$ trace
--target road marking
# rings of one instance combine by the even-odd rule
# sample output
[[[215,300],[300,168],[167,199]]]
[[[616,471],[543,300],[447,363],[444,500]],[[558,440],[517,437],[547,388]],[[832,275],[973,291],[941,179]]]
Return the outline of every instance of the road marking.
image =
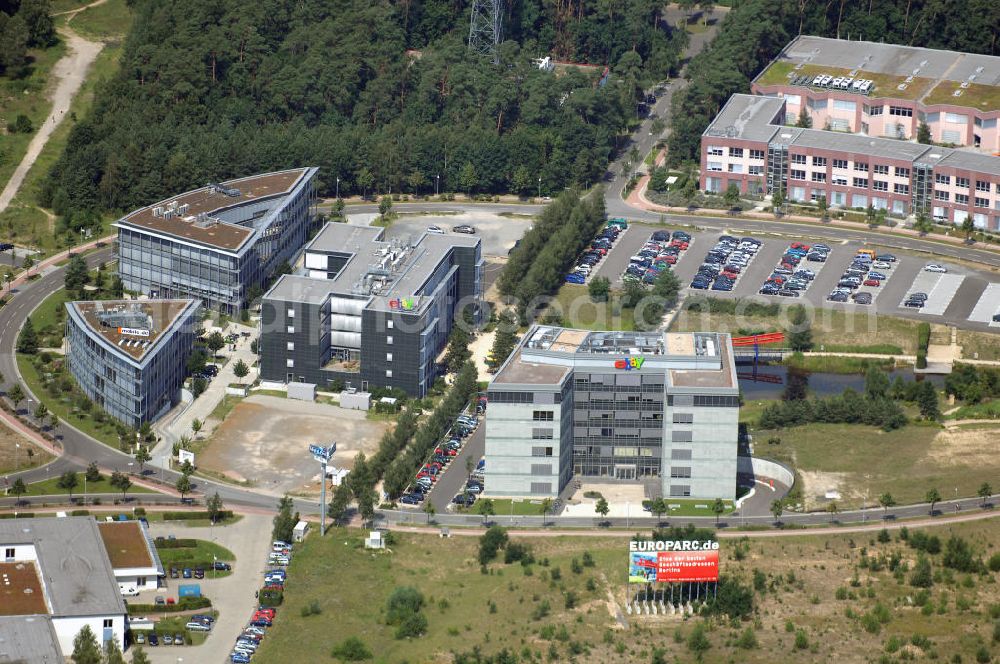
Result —
[[[965,279],[965,275],[949,274],[942,274],[936,285],[928,294],[928,299],[925,307],[921,308],[920,313],[927,315],[943,315],[955,294]]]
[[[973,310],[968,317],[968,320],[983,323],[987,323],[991,327],[995,327],[1000,328],[1000,322],[996,322],[992,321],[993,315],[1000,313],[1000,283],[990,283],[983,292],[980,297]]]

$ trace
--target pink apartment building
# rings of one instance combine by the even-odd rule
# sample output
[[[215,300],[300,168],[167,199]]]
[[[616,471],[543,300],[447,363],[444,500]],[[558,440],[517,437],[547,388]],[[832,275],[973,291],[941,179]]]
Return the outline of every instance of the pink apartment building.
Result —
[[[873,136],[909,140],[915,139],[919,124],[926,121],[934,143],[974,148],[989,154],[1000,153],[1000,57],[961,53],[872,42],[842,40],[800,35],[788,45],[777,58],[754,79],[751,89],[754,94],[784,98],[785,102],[786,124],[794,124],[802,108],[806,109],[814,127]]]
[[[970,149],[957,149],[919,144],[915,142],[819,129],[807,129],[784,125],[789,116],[786,98],[740,94],[732,96],[702,136],[700,185],[702,190],[722,193],[732,184],[747,194],[770,194],[778,188],[792,201],[815,201],[824,196],[831,208],[885,209],[891,216],[906,217],[922,209],[938,221],[960,224],[969,216],[979,228],[1000,231],[1000,158]]]

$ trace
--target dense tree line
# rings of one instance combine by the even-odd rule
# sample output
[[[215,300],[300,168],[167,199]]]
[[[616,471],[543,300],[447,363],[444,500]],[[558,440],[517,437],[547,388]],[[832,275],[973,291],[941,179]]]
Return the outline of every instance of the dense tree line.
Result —
[[[672,132],[669,138],[669,160],[671,165],[698,159],[701,134],[732,93],[748,92],[750,82],[780,51],[797,34],[870,40],[983,54],[999,53],[1000,15],[993,0],[972,0],[958,5],[947,0],[847,0],[836,2],[804,2],[800,0],[745,0],[729,12],[712,44],[692,59],[686,71],[691,84],[672,100]]]
[[[456,418],[468,404],[477,388],[477,372],[472,362],[467,362],[459,371],[450,389],[435,410],[416,432],[412,444],[399,454],[385,472],[384,490],[390,499],[395,500],[402,494],[418,469],[453,424]]]
[[[545,209],[514,251],[498,281],[498,287],[502,295],[515,298],[522,320],[529,319],[540,304],[539,298],[554,294],[562,284],[567,271],[595,235],[605,218],[604,198],[600,195],[592,195],[582,199],[575,189],[565,192]]]
[[[49,0],[22,0],[18,2],[0,1],[0,74],[13,77],[20,77],[27,73],[27,66],[29,62],[28,48],[46,48],[56,43],[56,35],[53,22],[50,15],[51,9]]]
[[[771,429],[797,426],[814,422],[827,423],[863,424],[877,426],[887,431],[903,427],[907,422],[907,418],[899,404],[888,396],[877,396],[870,394],[861,394],[852,389],[846,389],[842,395],[824,398],[784,400],[765,407],[760,417],[760,428]]]
[[[952,373],[945,378],[945,391],[968,403],[977,403],[985,399],[1000,397],[1000,370],[989,367],[981,367],[965,364],[955,364]]]
[[[52,170],[42,200],[61,214],[83,210],[128,210],[190,187],[245,174],[308,164],[321,167],[320,193],[333,196],[338,178],[341,193],[514,192],[525,195],[593,184],[603,173],[618,136],[633,115],[635,86],[674,67],[679,43],[656,17],[655,2],[627,0],[619,11],[544,1],[517,3],[497,65],[470,55],[466,46],[468,11],[466,3],[341,0],[222,2],[136,0],[134,25],[126,40],[118,74],[99,89],[91,114],[73,129],[65,153]],[[597,86],[600,71],[571,69],[559,75],[539,70],[531,60],[550,51],[614,65],[613,84]]]

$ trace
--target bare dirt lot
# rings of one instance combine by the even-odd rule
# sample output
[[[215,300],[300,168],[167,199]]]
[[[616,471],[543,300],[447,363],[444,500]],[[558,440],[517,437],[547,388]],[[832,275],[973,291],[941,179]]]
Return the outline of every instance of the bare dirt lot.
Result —
[[[17,468],[22,471],[48,462],[52,458],[50,454],[27,440],[26,438],[0,423],[0,475],[12,472]],[[4,489],[4,481],[0,478],[0,490]],[[20,445],[19,450],[15,445]]]
[[[236,480],[251,480],[257,487],[278,492],[310,493],[319,491],[319,466],[308,453],[308,445],[337,443],[337,450],[330,462],[332,466],[350,468],[357,453],[363,451],[368,456],[376,450],[378,441],[389,425],[384,422],[367,420],[364,412],[344,409],[331,405],[305,402],[270,396],[250,396],[238,404],[215,431],[208,447],[198,458],[198,467],[224,474]]]

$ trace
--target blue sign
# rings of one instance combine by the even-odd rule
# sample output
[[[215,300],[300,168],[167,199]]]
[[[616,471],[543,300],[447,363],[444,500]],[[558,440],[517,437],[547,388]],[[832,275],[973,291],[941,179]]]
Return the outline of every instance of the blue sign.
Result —
[[[323,459],[328,460],[332,455],[336,449],[336,445],[335,444],[328,447],[310,444],[309,446],[309,450],[311,454],[319,459]]]

